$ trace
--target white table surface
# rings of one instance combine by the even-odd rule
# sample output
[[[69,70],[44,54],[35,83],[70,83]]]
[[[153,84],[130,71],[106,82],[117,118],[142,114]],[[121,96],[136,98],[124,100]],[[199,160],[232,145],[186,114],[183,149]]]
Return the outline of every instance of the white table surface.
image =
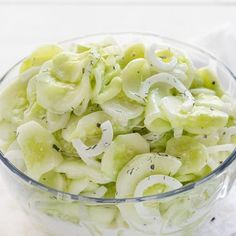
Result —
[[[32,1],[32,4],[17,5],[5,4],[0,5],[0,75],[4,73],[10,66],[29,52],[36,46],[41,43],[58,41],[90,33],[120,31],[137,31],[154,32],[160,34],[187,41],[205,34],[223,24],[230,22],[236,25],[236,6],[179,6],[135,5],[108,5],[104,4],[95,6],[83,4],[84,5],[67,4],[55,5],[51,4],[47,5],[39,4],[34,5]],[[19,208],[14,200],[14,196],[10,196],[4,182],[0,178],[0,236],[45,236],[43,233],[32,227]],[[213,222],[206,222],[199,236],[236,236],[236,186],[234,186],[229,196],[223,201],[219,202],[219,206],[214,215],[217,219]]]

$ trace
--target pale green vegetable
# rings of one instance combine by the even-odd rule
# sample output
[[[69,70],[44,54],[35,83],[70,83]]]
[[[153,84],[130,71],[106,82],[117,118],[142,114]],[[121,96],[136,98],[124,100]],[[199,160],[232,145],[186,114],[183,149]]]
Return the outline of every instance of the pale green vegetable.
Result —
[[[22,73],[28,70],[29,68],[34,67],[40,66],[45,62],[51,59],[56,55],[61,52],[62,52],[63,49],[58,45],[56,44],[47,44],[49,45],[44,45],[38,48],[28,57],[24,60],[20,68],[20,73]]]
[[[144,58],[145,50],[145,48],[143,44],[141,43],[137,43],[135,44],[129,45],[125,50],[124,54],[119,63],[123,69],[129,62],[134,60],[135,59],[140,58]]]
[[[67,189],[67,182],[65,176],[62,174],[57,173],[53,171],[51,171],[42,175],[39,181],[43,184],[51,188],[58,189],[60,191],[66,191]]]
[[[23,113],[26,109],[28,105],[28,102],[26,96],[26,89],[28,81],[34,76],[38,73],[39,69],[37,68],[33,68],[21,74],[13,81],[1,91],[0,96],[0,120],[4,119],[12,123],[17,125],[21,124],[21,123],[23,119]]]
[[[82,179],[73,179],[70,183],[68,187],[68,192],[72,194],[79,194],[87,188],[89,184],[89,179],[85,178],[80,178]]]
[[[127,97],[140,103],[145,103],[145,100],[139,94],[140,90],[141,82],[146,79],[151,75],[150,67],[147,61],[147,60],[141,58],[132,61],[125,67],[121,74],[121,78],[123,83],[123,90]]]
[[[79,85],[71,84],[66,83],[57,81],[50,73],[46,72],[40,72],[36,78],[36,87],[37,101],[41,106],[50,111],[57,114],[62,114],[71,111],[81,104],[85,96],[89,91],[90,86],[87,75],[83,77]]]
[[[200,106],[194,106],[192,112],[186,117],[186,121],[184,125],[184,129],[189,132],[195,134],[209,134],[217,131],[225,126],[226,126],[229,117],[227,113],[218,110],[210,107]]]
[[[120,77],[114,77],[111,82],[104,88],[103,92],[98,95],[95,97],[94,102],[99,103],[97,104],[102,104],[107,101],[110,100],[118,95],[121,91],[122,85],[122,81]]]
[[[27,174],[34,179],[39,180],[42,175],[48,172],[56,167],[60,164],[63,159],[61,155],[58,151],[56,147],[56,141],[51,133],[40,125],[34,121],[30,121],[18,127],[17,131],[18,135],[17,137],[17,141],[24,156],[25,163],[27,168]]]
[[[162,98],[160,102],[160,106],[162,110],[162,115],[164,115],[168,121],[170,125],[175,131],[175,133],[177,129],[183,129],[184,126],[186,121],[187,114],[181,111],[183,103],[183,99],[181,97],[177,96],[166,96]]]
[[[109,177],[113,180],[115,181],[118,174],[125,164],[131,160],[136,155],[149,152],[149,145],[143,137],[137,133],[132,134],[120,135],[116,137],[112,143],[109,147],[105,152],[102,158],[101,166],[101,170]]]
[[[127,101],[129,100],[125,97],[123,96],[117,96],[117,97],[106,102],[101,105],[101,107],[108,115],[112,117],[114,121],[119,123],[122,126],[127,126],[129,120],[136,118],[139,116],[143,113],[144,109],[141,105],[131,101]]]
[[[149,95],[145,111],[145,116],[144,123],[147,128],[148,129],[153,132],[161,134],[171,130],[172,128],[170,123],[167,119],[160,106],[163,95],[160,94],[159,90],[153,90]]]
[[[54,57],[52,61],[52,67],[51,71],[52,75],[56,77],[59,80],[63,82],[76,83],[78,83],[81,79],[83,75],[84,71],[86,67],[89,62],[89,58],[85,56],[81,56],[76,53],[66,52],[62,52]]]
[[[5,120],[1,120],[0,123],[0,131],[1,129],[0,136],[0,149],[4,154],[8,149],[8,148],[15,139],[16,137],[16,133],[17,125],[13,124],[10,122]]]
[[[227,106],[226,105],[218,96],[201,93],[201,94],[198,95],[195,100],[195,104],[199,106],[204,106],[219,110],[221,111],[228,112]]]
[[[72,141],[72,140],[77,138],[81,139],[84,143],[88,145],[92,145],[96,144],[99,140],[101,136],[102,132],[100,128],[101,124],[106,121],[111,119],[109,115],[108,115],[103,111],[97,111],[84,116],[78,121],[76,126],[74,130],[72,130],[71,136],[67,138],[68,141]]]
[[[14,150],[9,150],[9,148],[5,154],[5,157],[17,168],[23,172],[26,171],[26,168],[24,160],[24,156],[21,150],[18,149]]]
[[[61,163],[55,170],[57,172],[66,174],[67,177],[71,179],[88,178],[92,181],[96,183],[103,184],[111,182],[111,179],[104,175],[101,170],[98,169],[87,165],[82,161],[80,160],[73,159],[71,160],[66,160]]]
[[[172,176],[178,171],[181,166],[181,161],[176,158],[165,153],[149,153],[143,154],[138,155],[129,162],[126,165],[120,172],[118,176],[116,184],[117,192],[117,197],[132,197],[136,186],[139,181],[148,176],[156,174],[160,174]]]
[[[66,125],[70,118],[70,113],[65,113],[61,115],[50,112],[45,109],[37,103],[35,102],[25,110],[24,115],[24,122],[30,121],[33,120],[37,122],[46,128],[47,128],[52,132],[54,132],[58,130],[63,129]]]
[[[186,136],[184,136],[177,138],[173,138],[168,141],[166,147],[166,152],[171,155],[175,156],[180,159],[180,160],[182,164],[179,170],[178,169],[178,174],[182,175],[196,173],[202,170],[203,167],[207,164],[208,154],[207,148],[205,146],[194,139],[190,137]]]
[[[218,96],[220,96],[224,93],[221,87],[220,82],[216,75],[208,68],[206,67],[204,67],[197,70],[196,74],[200,82],[201,86],[215,91]],[[199,87],[198,85],[197,87]]]

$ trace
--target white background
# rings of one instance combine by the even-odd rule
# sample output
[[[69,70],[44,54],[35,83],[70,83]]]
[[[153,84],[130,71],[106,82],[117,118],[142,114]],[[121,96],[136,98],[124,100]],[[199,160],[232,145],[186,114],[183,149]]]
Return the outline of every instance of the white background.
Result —
[[[29,52],[37,45],[42,43],[58,41],[86,34],[100,32],[125,31],[139,31],[152,32],[168,36],[186,41],[191,41],[192,39],[199,38],[222,25],[229,23],[236,25],[236,5],[234,5],[235,0],[223,1],[218,0],[206,1],[179,1],[175,0],[169,1],[144,1],[140,0],[103,1],[100,0],[86,1],[65,0],[56,5],[56,0],[45,1],[47,0],[30,1],[18,0],[13,1],[7,0],[0,0],[0,74],[2,74],[13,64]],[[28,235],[35,236],[40,234],[29,226],[28,221],[24,219],[23,214],[17,209],[16,204],[10,197],[4,185],[0,182],[0,236],[24,236]],[[207,223],[204,229],[203,235],[214,236],[236,236],[236,230],[235,226],[236,218],[236,187],[226,201],[220,204],[214,224]],[[218,2],[214,6],[212,2]]]

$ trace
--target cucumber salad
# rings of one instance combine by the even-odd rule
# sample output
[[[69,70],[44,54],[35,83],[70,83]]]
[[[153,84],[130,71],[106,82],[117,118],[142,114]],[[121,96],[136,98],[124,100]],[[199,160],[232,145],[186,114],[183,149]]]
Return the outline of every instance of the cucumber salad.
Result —
[[[18,76],[7,86],[0,91],[0,149],[6,158],[19,169],[33,179],[51,188],[77,195],[99,198],[129,198],[147,196],[170,191],[203,178],[224,162],[234,149],[236,142],[236,106],[233,100],[222,87],[216,73],[207,67],[197,67],[184,52],[169,45],[149,44],[138,42],[127,45],[120,45],[112,39],[105,39],[104,41],[85,44],[74,44],[63,48],[56,44],[44,45],[38,48],[22,62]],[[137,212],[148,220],[155,210],[140,204],[135,207]],[[123,215],[129,214],[129,210],[123,207]]]

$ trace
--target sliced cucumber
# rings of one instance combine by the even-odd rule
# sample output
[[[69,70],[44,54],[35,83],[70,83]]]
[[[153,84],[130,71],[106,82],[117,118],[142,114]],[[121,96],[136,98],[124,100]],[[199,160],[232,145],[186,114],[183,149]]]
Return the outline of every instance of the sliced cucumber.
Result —
[[[89,62],[89,58],[87,55],[86,57],[76,53],[68,52],[61,52],[53,58],[52,63],[52,74],[58,79],[63,82],[74,83],[78,83],[81,79],[83,74],[86,67]]]
[[[114,77],[109,84],[104,88],[103,92],[98,95],[94,100],[96,103],[101,104],[102,104],[107,101],[110,100],[119,94],[121,90],[122,86],[122,81],[120,77]]]
[[[54,148],[57,144],[55,139],[51,133],[40,125],[34,121],[30,121],[18,127],[17,131],[18,135],[17,137],[17,141],[24,155],[24,159],[26,164],[27,170],[28,175],[34,179],[39,180],[42,175],[48,172],[58,166],[61,162],[63,158],[59,152]]]
[[[61,129],[65,128],[70,118],[70,112],[65,113],[61,115],[56,114],[49,111],[47,111],[46,116],[47,122],[47,126],[51,132],[54,132]]]
[[[65,173],[68,178],[75,179],[86,178],[86,177],[93,181],[95,183],[103,184],[111,182],[111,179],[106,176],[98,169],[91,166],[87,166],[83,161],[74,159],[70,159],[72,160],[66,160],[61,163],[56,169],[56,172],[61,173]]]
[[[197,73],[198,78],[201,82],[203,86],[204,87],[215,91],[218,96],[222,96],[224,93],[221,87],[220,81],[219,80],[215,74],[208,68],[207,67],[203,67],[203,68],[198,69],[196,73]]]
[[[120,198],[133,197],[134,192],[137,185],[141,180],[151,175],[158,174],[173,176],[179,169],[182,163],[178,159],[165,153],[148,153],[144,154],[138,155],[129,162],[124,167],[120,172],[117,179],[116,190],[117,188],[117,197]]]
[[[0,150],[4,153],[6,152],[8,148],[11,144],[16,138],[16,133],[17,125],[14,124],[10,122],[5,120],[1,120],[0,123]]]
[[[163,112],[160,107],[160,105],[162,97],[158,90],[153,90],[148,98],[148,100],[145,111],[145,116],[144,123],[145,125],[150,131],[161,134],[171,130],[172,128],[170,123],[167,119],[163,114]]]
[[[138,133],[134,133],[132,134],[120,135],[115,138],[115,139],[105,152],[102,158],[102,163],[101,168],[104,173],[110,178],[115,181],[118,174],[123,167],[128,162],[136,155],[149,152],[149,145],[145,139],[139,134]]]
[[[229,117],[227,113],[218,110],[210,107],[198,106],[194,106],[193,109],[186,117],[184,125],[184,128],[187,132],[195,134],[209,134],[213,133],[226,126]]]
[[[116,206],[109,205],[105,206],[101,206],[97,205],[98,206],[89,206],[88,211],[89,217],[89,221],[93,222],[97,225],[110,226],[115,219],[118,213],[118,208],[114,207]]]
[[[142,114],[144,110],[143,106],[132,101],[129,101],[126,96],[121,96],[118,96],[100,105],[104,112],[105,112],[110,116],[112,117],[114,121],[119,123],[122,126],[127,126],[129,120],[134,119],[141,115]]]
[[[52,76],[47,72],[40,72],[36,78],[36,86],[37,102],[43,107],[51,112],[58,114],[62,114],[66,112],[71,111],[75,108],[81,104],[86,93],[89,92],[88,87],[89,82],[87,78],[81,81],[80,85],[70,84],[58,81]]]
[[[27,171],[26,170],[25,161],[24,163],[24,158],[23,154],[21,150],[11,150],[6,152],[5,157],[6,158],[18,169],[23,172]]]
[[[177,173],[180,175],[193,174],[197,173],[202,170],[205,165],[207,164],[208,154],[207,148],[202,144],[193,138],[188,136],[184,136],[177,138],[173,138],[168,141],[166,147],[166,152],[169,154],[177,157],[181,159],[182,165]]]
[[[119,62],[122,68],[124,68],[129,62],[134,60],[135,59],[140,58],[144,58],[145,52],[145,48],[143,44],[141,43],[134,43],[136,44],[129,45],[126,49],[123,56]]]
[[[123,87],[122,85],[123,90],[127,97],[138,102],[142,104],[146,102],[139,94],[140,90],[141,82],[150,76],[151,74],[150,66],[146,59],[140,58],[141,59],[136,59],[130,62],[122,71],[121,75],[122,83]]]
[[[55,44],[47,44],[49,45],[44,45],[38,48],[28,57],[24,60],[20,68],[20,73],[22,73],[32,67],[40,66],[45,62],[51,59],[56,55],[62,51],[62,49],[59,45]]]
[[[81,179],[73,179],[68,186],[68,192],[72,194],[79,194],[86,189],[86,188],[89,184],[89,180],[87,178],[83,178]]]
[[[28,103],[26,95],[26,89],[28,81],[38,72],[38,68],[33,68],[28,71],[20,75],[2,90],[0,94],[0,120],[4,119],[10,122],[18,125],[22,123],[23,117],[23,113],[26,109],[28,105]]]
[[[61,191],[66,191],[67,187],[67,181],[65,177],[61,174],[57,173],[53,171],[51,171],[49,172],[44,174],[40,177],[39,181],[43,184],[51,188]]]

